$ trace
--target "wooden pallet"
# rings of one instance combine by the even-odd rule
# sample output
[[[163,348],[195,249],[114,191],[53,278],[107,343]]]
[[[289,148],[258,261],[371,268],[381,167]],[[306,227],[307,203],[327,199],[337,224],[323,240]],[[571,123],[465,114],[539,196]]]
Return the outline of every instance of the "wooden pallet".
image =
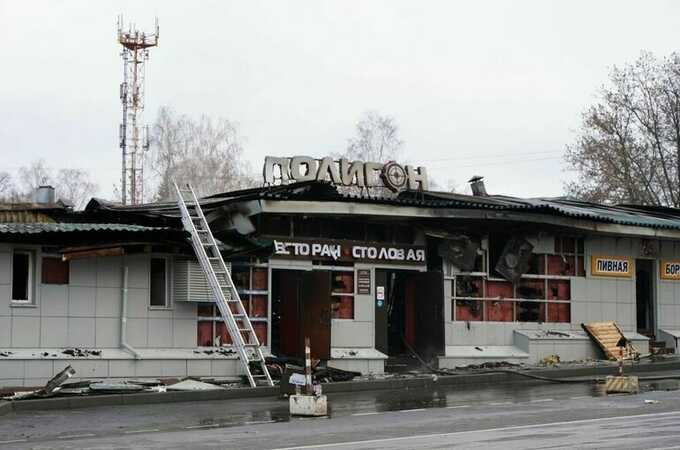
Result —
[[[594,322],[586,324],[580,324],[588,334],[600,347],[603,351],[606,357],[611,360],[618,360],[620,355],[620,350],[617,344],[624,335],[622,331],[616,323],[612,321],[610,322]],[[634,359],[639,357],[639,351],[629,342],[623,353],[623,359]]]

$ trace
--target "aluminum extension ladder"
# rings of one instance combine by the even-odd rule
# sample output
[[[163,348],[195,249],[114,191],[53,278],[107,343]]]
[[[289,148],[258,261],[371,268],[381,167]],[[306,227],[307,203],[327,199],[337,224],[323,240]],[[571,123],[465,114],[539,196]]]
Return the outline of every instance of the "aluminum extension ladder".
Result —
[[[181,213],[184,229],[191,234],[192,245],[201,267],[211,288],[215,300],[232,341],[233,346],[237,352],[251,386],[255,387],[258,381],[265,381],[268,386],[274,386],[267,368],[260,344],[229,272],[210,229],[193,189],[190,184],[186,184],[186,188],[181,188],[174,182],[178,198],[178,203]],[[260,366],[262,374],[252,374],[250,362]]]

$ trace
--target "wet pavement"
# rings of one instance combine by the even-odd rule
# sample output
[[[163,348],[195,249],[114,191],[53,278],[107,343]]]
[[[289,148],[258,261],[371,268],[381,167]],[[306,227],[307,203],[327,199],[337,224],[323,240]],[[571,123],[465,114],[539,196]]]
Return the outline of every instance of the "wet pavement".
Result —
[[[502,413],[504,422],[515,407],[534,409],[540,406],[560,409],[571,404],[580,406],[584,401],[597,402],[598,398],[605,396],[602,385],[588,384],[559,384],[540,382],[522,382],[489,386],[467,387],[443,386],[432,389],[410,389],[334,394],[329,395],[329,417],[325,419],[311,419],[289,418],[287,401],[282,399],[258,399],[99,407],[71,410],[17,413],[0,418],[0,445],[30,444],[36,448],[51,448],[49,444],[69,441],[61,448],[80,448],[77,442],[134,435],[141,437],[156,433],[167,434],[178,434],[201,430],[228,433],[238,430],[246,436],[278,423],[289,422],[291,429],[302,423],[317,424],[324,420],[332,429],[333,424],[361,418],[367,420],[391,414],[421,413],[438,414],[455,411],[476,411],[480,409]],[[672,379],[641,384],[645,396],[650,391],[663,398],[665,391],[672,391],[680,400],[680,382]],[[643,395],[625,397],[641,400]],[[611,396],[600,400],[605,402],[617,397]]]

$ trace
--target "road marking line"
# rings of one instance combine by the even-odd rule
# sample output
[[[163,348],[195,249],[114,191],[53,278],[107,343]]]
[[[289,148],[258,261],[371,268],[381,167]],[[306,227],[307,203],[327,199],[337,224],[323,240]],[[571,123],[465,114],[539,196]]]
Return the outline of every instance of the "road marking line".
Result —
[[[451,409],[466,408],[471,406],[469,405],[460,405],[456,406],[450,406],[444,407],[447,409]]]
[[[569,398],[572,400],[576,400],[581,399],[592,398],[589,396],[575,396],[577,397],[573,397]]]
[[[26,442],[29,440],[27,439],[16,439],[14,440],[10,440],[0,441],[0,444],[16,443],[21,442]]]
[[[382,414],[379,412],[368,412],[364,413],[355,413],[351,415],[353,416],[362,416],[373,415]]]
[[[277,448],[271,450],[296,450],[338,447],[353,445],[390,442],[404,440],[422,439],[442,437],[450,437],[459,435],[503,431],[530,429],[560,425],[573,425],[591,422],[597,422],[610,421],[624,419],[631,419],[652,418],[652,417],[680,415],[680,411],[673,411],[671,412],[655,413],[623,416],[603,417],[588,419],[582,419],[569,421],[551,422],[539,424],[524,425],[485,429],[470,430],[457,432],[405,436],[403,437],[341,442],[334,443]]]
[[[675,450],[680,449],[680,446],[675,446],[673,447],[656,447],[648,450]]]
[[[486,405],[491,406],[498,406],[507,405],[511,405],[514,403],[510,402],[496,402],[494,403],[489,403]]]
[[[124,434],[132,434],[141,433],[154,432],[158,432],[161,430],[159,429],[144,429],[140,430],[137,430],[125,431]]]
[[[68,439],[86,437],[91,437],[96,436],[95,434],[91,433],[84,433],[82,434],[78,434],[62,436],[56,437],[59,439]]]
[[[218,427],[221,425],[219,424],[207,424],[203,425],[187,426],[186,425],[185,429],[192,429],[211,428]]]
[[[532,400],[529,402],[533,403],[548,402],[554,401],[553,400],[552,398],[548,398],[546,399],[540,399]]]
[[[414,412],[425,411],[425,408],[419,408],[417,409],[400,410],[394,411],[397,412]]]

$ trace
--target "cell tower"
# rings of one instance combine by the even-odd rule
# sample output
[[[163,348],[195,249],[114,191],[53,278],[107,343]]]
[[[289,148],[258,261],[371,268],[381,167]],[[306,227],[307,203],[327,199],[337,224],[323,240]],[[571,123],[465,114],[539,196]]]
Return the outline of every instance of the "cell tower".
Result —
[[[137,204],[143,202],[144,175],[143,170],[144,154],[149,148],[148,126],[142,125],[142,115],[144,108],[145,65],[149,57],[149,48],[157,46],[159,39],[159,28],[157,18],[155,24],[155,32],[151,34],[138,31],[132,24],[124,31],[122,16],[119,16],[117,24],[118,32],[118,41],[123,47],[121,54],[124,68],[123,75],[123,81],[120,86],[120,96],[123,112],[123,117],[119,131],[120,147],[122,151],[122,169],[121,188],[123,204]]]

